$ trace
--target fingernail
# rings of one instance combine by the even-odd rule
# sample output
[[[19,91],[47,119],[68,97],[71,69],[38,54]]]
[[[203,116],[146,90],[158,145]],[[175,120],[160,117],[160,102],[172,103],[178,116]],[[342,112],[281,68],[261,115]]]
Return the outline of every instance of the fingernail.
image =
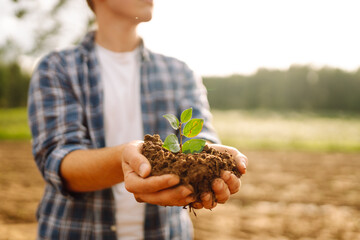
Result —
[[[242,166],[245,171],[247,167],[245,163],[246,162],[241,162],[241,166]]]
[[[223,185],[224,181],[220,179],[216,179],[215,181],[214,179],[214,184],[213,186],[215,191],[220,191],[223,187]]]
[[[192,197],[187,197],[185,200],[186,203],[189,204],[195,201],[196,200]]]
[[[205,201],[209,201],[211,197],[210,194],[206,194],[203,199]]]
[[[229,171],[225,171],[223,174],[223,179],[225,182],[229,180],[231,176],[231,173]]]
[[[191,194],[193,192],[187,188],[186,188],[182,191],[182,195],[185,197]]]
[[[145,177],[146,172],[148,168],[148,165],[146,163],[142,163],[139,168],[139,174],[141,177]]]
[[[168,181],[169,186],[173,186],[179,183],[179,179],[175,177],[171,177]]]

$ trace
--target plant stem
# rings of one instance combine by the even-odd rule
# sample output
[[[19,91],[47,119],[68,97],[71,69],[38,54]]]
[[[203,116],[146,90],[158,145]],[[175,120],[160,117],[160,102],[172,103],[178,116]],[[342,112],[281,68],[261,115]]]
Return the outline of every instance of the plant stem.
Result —
[[[183,137],[181,126],[182,126],[182,122],[181,121],[179,126],[180,136],[180,151],[182,154],[182,135]]]

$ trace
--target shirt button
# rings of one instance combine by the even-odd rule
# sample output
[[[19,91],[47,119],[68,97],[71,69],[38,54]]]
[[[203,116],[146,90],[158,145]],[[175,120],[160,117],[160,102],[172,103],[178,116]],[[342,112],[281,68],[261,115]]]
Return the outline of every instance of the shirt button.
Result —
[[[112,225],[111,227],[110,225],[110,230],[112,231],[116,231],[116,225]]]

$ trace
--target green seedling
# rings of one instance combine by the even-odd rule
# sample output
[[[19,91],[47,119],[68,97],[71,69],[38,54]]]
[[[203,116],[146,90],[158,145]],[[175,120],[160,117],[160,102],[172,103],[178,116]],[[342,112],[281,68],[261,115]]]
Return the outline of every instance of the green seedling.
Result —
[[[177,137],[175,134],[171,134],[166,138],[164,142],[163,147],[164,148],[175,153],[179,152],[186,153],[198,153],[202,151],[206,143],[206,141],[202,139],[191,139],[186,142],[182,145],[182,140],[183,136],[190,138],[197,136],[201,131],[203,127],[204,119],[192,119],[192,107],[183,111],[181,115],[180,121],[175,115],[171,114],[167,114],[162,116],[168,120],[172,128],[179,131],[180,135],[180,144]],[[183,124],[186,126],[182,129]]]

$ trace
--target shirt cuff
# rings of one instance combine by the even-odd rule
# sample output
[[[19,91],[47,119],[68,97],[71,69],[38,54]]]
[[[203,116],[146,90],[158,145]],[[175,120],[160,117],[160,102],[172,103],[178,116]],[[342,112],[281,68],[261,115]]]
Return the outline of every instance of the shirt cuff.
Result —
[[[70,198],[77,198],[87,194],[80,193],[77,193],[71,192],[66,189],[65,185],[60,173],[60,166],[62,161],[65,157],[65,156],[71,152],[76,150],[87,149],[87,147],[82,145],[66,145],[59,148],[54,149],[48,157],[46,163],[45,167],[44,176],[45,180],[50,184],[59,192],[65,197]]]

